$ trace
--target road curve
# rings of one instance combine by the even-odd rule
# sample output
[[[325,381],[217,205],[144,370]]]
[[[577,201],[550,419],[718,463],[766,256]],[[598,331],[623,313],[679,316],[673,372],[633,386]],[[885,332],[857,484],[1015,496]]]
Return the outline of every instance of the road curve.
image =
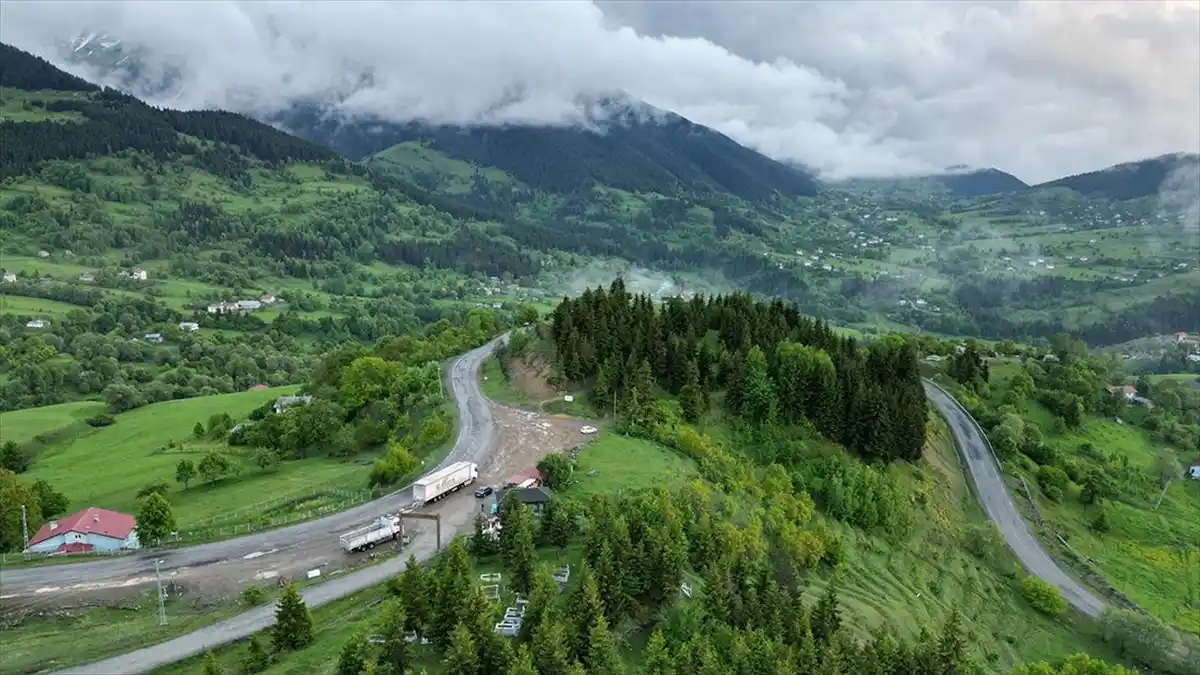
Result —
[[[274,624],[274,606],[263,606],[213,625],[158,644],[101,661],[60,671],[55,675],[119,675],[144,673],[247,637]],[[216,557],[239,558],[248,553],[315,537],[333,537],[378,515],[412,503],[411,485],[382,498],[347,511],[289,527],[230,540],[159,553],[158,558],[177,568]],[[457,461],[482,462],[493,448],[494,434],[490,408],[479,386],[478,370],[481,364],[506,336],[502,336],[455,359],[448,368],[445,376],[458,410],[459,432],[454,445],[439,467]],[[127,558],[43,568],[32,568],[5,573],[4,584],[8,586],[16,576],[21,584],[38,584],[80,578],[81,570],[88,569],[87,574],[115,575],[132,574],[147,565],[153,570],[154,555],[139,554],[136,559]],[[310,608],[336,600],[358,591],[380,584],[403,570],[407,556],[403,556],[303,589],[301,594]],[[437,544],[433,537],[417,537],[407,551],[423,562],[436,553]],[[459,531],[468,529],[472,514],[468,512],[455,521],[442,520],[443,540],[447,541]]]
[[[937,385],[927,380],[923,382],[928,399],[947,422],[959,453],[970,475],[977,498],[988,516],[997,526],[1005,540],[1026,570],[1058,588],[1062,596],[1072,607],[1093,618],[1097,617],[1105,607],[1104,602],[1085,589],[1062,570],[1031,534],[1026,523],[1013,504],[1002,478],[999,466],[979,426],[964,408],[949,394]]]

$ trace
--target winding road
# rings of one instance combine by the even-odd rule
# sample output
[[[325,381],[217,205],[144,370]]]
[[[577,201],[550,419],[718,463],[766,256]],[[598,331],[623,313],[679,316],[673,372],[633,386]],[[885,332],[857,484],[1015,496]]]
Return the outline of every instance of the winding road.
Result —
[[[411,504],[411,485],[379,500],[318,520],[235,539],[176,550],[87,563],[6,571],[2,582],[6,593],[14,589],[68,583],[80,578],[122,579],[153,572],[155,558],[163,561],[164,571],[239,559],[263,550],[297,546],[318,539],[325,541],[380,514]],[[1104,609],[1104,603],[1068,576],[1033,537],[1006,490],[998,465],[979,426],[952,396],[930,381],[925,382],[926,397],[946,420],[981,505],[1026,569],[1057,587],[1071,606],[1094,618]],[[274,607],[264,606],[165,642],[91,664],[59,671],[56,675],[121,675],[147,672],[244,638],[270,626],[274,620]],[[478,368],[504,336],[454,359],[447,371],[447,379],[458,410],[460,426],[455,444],[441,465],[466,460],[481,463],[493,449],[495,439],[491,411],[479,387]],[[312,608],[379,584],[402,571],[405,559],[400,557],[305,588],[301,594]],[[445,541],[470,527],[474,507],[444,514],[443,527]],[[429,537],[419,537],[407,549],[420,561],[435,555],[437,544]]]
[[[412,504],[411,485],[372,502],[321,519],[235,539],[150,554],[141,554],[102,561],[4,571],[3,589],[6,594],[16,589],[70,583],[80,579],[117,579],[153,575],[155,558],[162,561],[163,572],[199,565],[239,561],[256,552],[301,547],[307,542],[334,540],[341,533],[384,513]],[[264,606],[165,642],[91,664],[62,670],[60,674],[118,675],[144,673],[244,638],[274,624],[274,607]],[[491,411],[479,387],[479,366],[507,336],[502,336],[453,360],[445,374],[458,410],[459,432],[453,447],[439,466],[458,461],[482,462],[493,449],[495,439]],[[379,584],[403,570],[407,556],[402,556],[302,589],[302,595],[309,607],[316,607]],[[468,529],[474,514],[473,502],[468,508],[450,509],[452,497],[430,508],[443,514],[442,539],[447,542],[459,531]],[[406,551],[422,562],[436,553],[437,543],[432,536],[416,537]]]
[[[1005,486],[997,461],[981,429],[965,409],[950,395],[937,385],[927,380],[924,384],[927,398],[948,423],[960,456],[970,475],[977,499],[1026,570],[1057,587],[1063,597],[1072,607],[1093,618],[1097,617],[1105,607],[1104,602],[1085,589],[1063,571],[1031,534],[1026,523],[1017,510]]]

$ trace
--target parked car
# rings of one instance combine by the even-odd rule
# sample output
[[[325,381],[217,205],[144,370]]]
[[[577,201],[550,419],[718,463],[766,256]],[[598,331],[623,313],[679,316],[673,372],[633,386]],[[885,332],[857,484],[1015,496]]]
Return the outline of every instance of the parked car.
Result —
[[[491,486],[485,486],[475,491],[475,498],[485,498],[492,495],[494,492],[494,488]]]
[[[586,425],[580,428],[580,433],[587,435],[594,434],[599,430],[595,427],[590,425]]]

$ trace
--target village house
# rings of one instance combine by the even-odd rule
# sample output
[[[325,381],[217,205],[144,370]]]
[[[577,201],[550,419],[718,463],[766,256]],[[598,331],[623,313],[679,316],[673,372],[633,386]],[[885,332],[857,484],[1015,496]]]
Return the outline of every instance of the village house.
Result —
[[[261,309],[262,303],[257,300],[239,300],[236,304],[241,311],[252,311]]]
[[[79,275],[78,280],[83,283],[92,283],[96,280],[94,274],[85,272]]]
[[[1148,399],[1140,395],[1133,385],[1111,385],[1106,387],[1106,391],[1115,396],[1122,396],[1128,403],[1153,407],[1153,403]]]
[[[537,487],[519,488],[510,488],[517,501],[525,505],[535,514],[539,514],[546,506],[552,498],[552,492],[550,488],[543,486],[535,486]],[[509,491],[505,491],[506,498]]]
[[[51,324],[48,320],[39,318],[31,320],[25,324],[26,328],[35,329],[42,329],[47,327]]]
[[[48,251],[44,250],[39,250],[37,254],[38,258],[46,258],[50,257],[50,253]]]
[[[260,302],[265,305],[273,304],[277,302],[277,298],[270,294],[263,294],[260,298]]]
[[[1186,341],[1188,337],[1188,333],[1181,331],[1174,334],[1176,344],[1182,343]]]
[[[238,303],[227,301],[221,301],[223,302],[207,305],[207,312],[210,314],[219,314],[238,313],[244,311],[239,305]]]
[[[14,283],[17,281],[17,277],[15,273],[3,273],[3,282],[8,283]]]
[[[296,395],[294,396],[282,396],[274,403],[273,408],[274,412],[278,414],[288,409],[297,405],[306,405],[312,402],[312,395]]]
[[[110,552],[140,548],[135,526],[136,522],[133,516],[100,508],[90,507],[59,520],[52,520],[43,525],[28,542],[25,552],[51,554],[93,552]]]
[[[187,321],[183,321],[178,324],[179,329],[185,332],[194,332],[199,330],[199,324],[196,322]]]
[[[164,340],[160,333],[155,332],[153,333],[148,333],[144,334],[144,339],[148,342],[155,344],[162,344]]]
[[[139,281],[144,281],[148,279],[148,275],[145,269],[138,268],[134,268],[127,271],[122,271],[119,276],[123,278]]]

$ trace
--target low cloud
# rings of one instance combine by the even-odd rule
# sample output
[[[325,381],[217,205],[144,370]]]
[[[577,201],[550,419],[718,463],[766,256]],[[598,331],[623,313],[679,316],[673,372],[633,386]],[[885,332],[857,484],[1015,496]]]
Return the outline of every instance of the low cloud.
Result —
[[[219,107],[266,114],[298,100],[339,100],[344,113],[456,123],[574,123],[580,97],[620,91],[712,127],[777,159],[803,163],[831,178],[929,172],[954,164],[1000,167],[1032,183],[1133,159],[1200,147],[1200,2],[1064,3],[1026,2],[820,2],[484,2],[304,2],[140,1],[71,3],[33,0],[0,5],[0,39],[61,63],[60,43],[81,33],[100,32],[117,37],[127,49],[139,48],[145,83],[160,83],[165,73],[179,73],[179,86],[161,95],[176,108]]]

